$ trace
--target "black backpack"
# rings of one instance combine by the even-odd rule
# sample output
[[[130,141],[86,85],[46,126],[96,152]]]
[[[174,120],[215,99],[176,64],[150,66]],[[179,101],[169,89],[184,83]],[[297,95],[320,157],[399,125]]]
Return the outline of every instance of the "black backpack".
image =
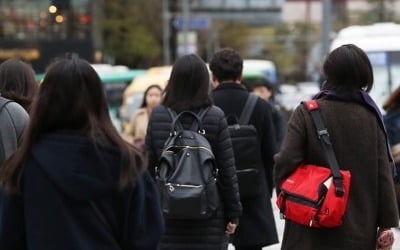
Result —
[[[258,97],[253,94],[249,94],[239,119],[233,115],[227,115],[228,124],[229,124],[228,128],[231,138],[233,146],[235,160],[237,179],[238,177],[239,190],[241,199],[244,199],[256,197],[260,192],[261,178],[259,169],[263,167],[259,147],[259,145],[256,128],[252,125],[248,123],[257,101]]]
[[[184,111],[177,115],[176,112],[168,108],[173,121],[171,126],[170,135],[165,144],[159,160],[156,172],[156,178],[160,193],[163,213],[166,218],[175,219],[205,219],[210,218],[217,208],[218,202],[218,194],[216,181],[217,173],[215,158],[208,140],[204,136],[205,132],[201,121],[208,109],[201,110],[199,115],[189,111]],[[191,116],[195,118],[193,123],[190,129],[184,129],[180,121],[183,116]]]

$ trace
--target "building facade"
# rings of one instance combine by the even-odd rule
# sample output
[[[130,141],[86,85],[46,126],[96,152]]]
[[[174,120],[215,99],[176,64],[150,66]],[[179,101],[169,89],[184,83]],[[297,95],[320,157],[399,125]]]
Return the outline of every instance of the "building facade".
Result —
[[[94,54],[92,32],[92,0],[0,0],[0,61],[13,57],[19,58],[31,63],[36,72],[42,73],[53,58],[69,52],[78,54],[83,58],[92,61]]]
[[[282,21],[286,23],[305,22],[317,24],[321,23],[322,19],[322,0],[286,0],[282,10]],[[331,0],[333,14],[341,14],[346,13],[350,14],[350,18],[352,17],[351,13],[367,11],[372,5],[366,0]],[[397,14],[400,14],[400,0],[393,0],[393,6],[391,9],[395,10]],[[386,1],[386,4],[389,4],[389,1]]]

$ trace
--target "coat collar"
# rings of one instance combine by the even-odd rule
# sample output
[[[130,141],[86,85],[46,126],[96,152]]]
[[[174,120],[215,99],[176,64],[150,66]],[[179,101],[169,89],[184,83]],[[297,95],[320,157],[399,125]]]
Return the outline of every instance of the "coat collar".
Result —
[[[235,83],[237,82],[231,81],[233,82],[225,82],[218,85],[214,90],[215,91],[227,89],[236,89],[246,91],[248,90],[241,84]]]

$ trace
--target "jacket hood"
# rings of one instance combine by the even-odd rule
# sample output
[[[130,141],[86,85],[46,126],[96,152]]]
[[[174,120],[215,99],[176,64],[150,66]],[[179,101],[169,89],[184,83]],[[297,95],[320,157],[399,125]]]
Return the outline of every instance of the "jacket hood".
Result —
[[[116,190],[119,178],[120,162],[119,154],[116,147],[96,147],[88,138],[84,137],[61,134],[49,134],[42,137],[33,147],[31,154],[33,164],[36,164],[63,193],[73,199],[82,200],[94,199],[99,197],[108,192]]]

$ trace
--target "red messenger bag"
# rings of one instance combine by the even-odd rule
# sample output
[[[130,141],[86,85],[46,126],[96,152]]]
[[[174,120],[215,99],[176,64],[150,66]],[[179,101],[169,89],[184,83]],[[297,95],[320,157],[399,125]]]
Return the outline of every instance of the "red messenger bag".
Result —
[[[328,228],[340,226],[342,223],[347,204],[350,185],[351,175],[349,170],[340,170],[332,146],[327,129],[325,127],[320,114],[316,100],[302,102],[310,113],[326,156],[330,168],[302,163],[293,173],[283,180],[280,186],[281,190],[277,198],[277,205],[283,218],[306,226],[319,228],[320,227]]]

